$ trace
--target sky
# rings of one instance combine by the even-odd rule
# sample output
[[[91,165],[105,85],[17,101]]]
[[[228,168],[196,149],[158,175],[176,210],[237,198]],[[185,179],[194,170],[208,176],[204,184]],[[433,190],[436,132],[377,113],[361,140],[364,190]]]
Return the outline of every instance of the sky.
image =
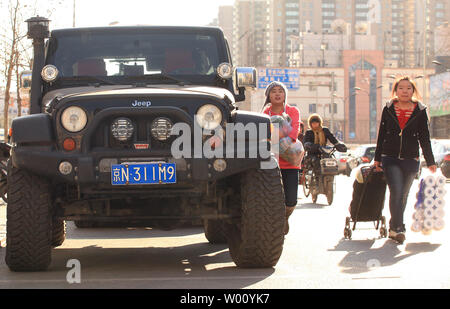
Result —
[[[218,16],[218,7],[224,5],[233,5],[234,0],[120,0],[75,0],[75,23],[77,27],[102,26],[106,26],[114,22],[117,26],[126,25],[174,25],[203,26],[208,24]],[[62,8],[52,12],[51,21],[51,29],[72,27],[73,19],[73,0],[63,0]]]

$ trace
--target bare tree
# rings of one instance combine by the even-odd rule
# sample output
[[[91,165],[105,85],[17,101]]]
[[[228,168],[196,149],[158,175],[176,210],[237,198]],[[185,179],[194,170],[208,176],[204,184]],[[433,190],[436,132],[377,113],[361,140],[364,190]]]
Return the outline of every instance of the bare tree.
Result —
[[[22,102],[20,90],[20,84],[21,86],[20,79],[20,66],[19,62],[20,56],[19,51],[16,50],[15,57],[15,63],[16,83],[16,93],[17,97],[16,97],[18,112],[17,116],[20,117],[21,115]]]
[[[18,30],[18,12],[20,5],[19,0],[16,0],[14,5],[10,7],[10,12],[11,31],[12,35],[9,53],[5,60],[5,73],[6,83],[4,99],[3,123],[4,133],[4,138],[5,142],[7,141],[8,123],[8,111],[10,99],[10,92],[12,76],[14,67],[15,59],[17,53],[18,37],[19,37]]]
[[[20,72],[31,67],[31,42],[27,40],[26,31],[25,20],[32,16],[37,15],[38,4],[36,0],[8,0],[0,2],[0,9],[7,14],[6,18],[7,22],[0,25],[0,73],[5,80],[3,119],[4,137],[6,142],[9,124],[8,113],[8,109],[11,98],[10,92],[14,82],[16,83],[16,87],[18,107],[18,116],[21,116],[21,103],[19,87],[20,87]],[[59,5],[62,5],[62,1],[52,0],[45,2],[45,6],[53,9],[47,9],[42,7],[42,2],[40,2],[40,10],[44,9],[44,14],[49,18]]]

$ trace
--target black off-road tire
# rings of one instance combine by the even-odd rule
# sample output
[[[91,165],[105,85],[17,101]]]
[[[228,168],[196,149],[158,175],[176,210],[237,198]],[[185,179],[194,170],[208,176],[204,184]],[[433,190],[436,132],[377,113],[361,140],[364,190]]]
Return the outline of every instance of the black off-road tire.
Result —
[[[334,193],[334,177],[331,177],[333,178],[327,180],[326,190],[326,194],[328,205],[332,205],[333,201]]]
[[[329,190],[326,195],[328,204],[329,206],[332,205],[333,201],[333,194],[334,196],[333,190],[327,189]]]
[[[205,236],[209,242],[209,243],[214,244],[220,244],[227,243],[226,233],[225,228],[225,222],[224,224],[223,220],[220,220],[204,219],[203,224]]]
[[[50,186],[47,180],[41,177],[20,169],[12,167],[11,161],[8,165],[8,196],[7,219],[7,241],[5,262],[12,271],[42,271],[47,269],[51,262],[52,220],[52,216]]]
[[[311,193],[312,201],[313,204],[316,204],[318,196],[318,193]]]
[[[284,241],[285,207],[284,194],[280,171],[278,167],[274,169],[265,169],[251,170],[243,174],[241,178],[240,190],[241,202],[241,218],[229,226],[227,233],[230,254],[233,260],[238,267],[249,268],[263,268],[272,267],[276,265],[282,253]]]
[[[52,244],[51,242],[52,247],[56,247],[60,246],[64,243],[65,239],[66,231],[66,223],[63,219],[54,218],[53,220],[52,233]]]

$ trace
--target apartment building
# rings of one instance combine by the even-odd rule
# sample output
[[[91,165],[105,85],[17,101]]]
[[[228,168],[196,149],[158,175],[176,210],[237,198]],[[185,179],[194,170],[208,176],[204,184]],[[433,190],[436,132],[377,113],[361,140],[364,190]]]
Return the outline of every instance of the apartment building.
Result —
[[[424,59],[426,59],[426,66],[429,67],[436,56],[436,42],[443,42],[436,29],[450,20],[450,2],[447,0],[369,0],[368,5],[369,9],[368,14],[368,24],[373,34],[377,34],[377,45],[383,50],[385,57],[385,63],[387,67],[398,68],[405,68],[422,67]]]
[[[220,6],[219,8],[218,19],[218,25],[223,31],[233,57],[234,59],[233,51],[232,49],[234,36],[233,35],[233,6]]]

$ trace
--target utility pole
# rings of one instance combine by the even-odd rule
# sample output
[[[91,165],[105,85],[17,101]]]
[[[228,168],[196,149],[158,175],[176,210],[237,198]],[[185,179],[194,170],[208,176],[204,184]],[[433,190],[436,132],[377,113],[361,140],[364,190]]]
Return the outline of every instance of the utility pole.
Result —
[[[355,36],[356,18],[356,0],[351,0],[351,13],[352,17],[351,28],[351,50],[355,50]]]
[[[332,133],[334,133],[335,132],[334,127],[334,96],[335,80],[335,74],[333,70],[331,73],[331,87],[330,91],[331,97],[331,117],[330,128]]]
[[[76,0],[73,0],[73,26],[75,29],[76,23],[75,25],[76,15]]]

